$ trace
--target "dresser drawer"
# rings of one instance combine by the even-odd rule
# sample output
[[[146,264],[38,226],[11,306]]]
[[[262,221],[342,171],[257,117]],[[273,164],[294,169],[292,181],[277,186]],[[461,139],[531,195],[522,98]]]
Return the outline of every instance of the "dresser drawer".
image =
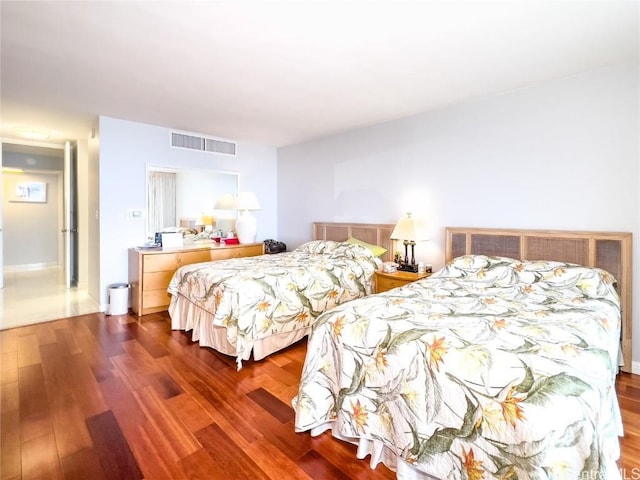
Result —
[[[143,282],[142,284],[145,291],[148,291],[161,289],[165,289],[167,288],[174,273],[174,270],[168,270],[170,271],[149,272],[143,274]]]
[[[170,271],[174,271],[181,266],[196,263],[210,261],[210,250],[203,250],[199,251],[150,255],[145,256],[144,265],[144,271],[147,272]]]
[[[175,271],[178,267],[178,256],[174,253],[168,253],[164,254],[144,255],[144,264],[143,271],[146,272],[169,271]]]
[[[248,246],[243,248],[242,252],[239,252],[239,256],[246,256],[246,257],[262,255],[264,254],[264,245],[262,244],[258,244],[260,245],[256,245]]]
[[[263,245],[252,245],[250,246],[243,246],[236,248],[213,249],[209,252],[211,252],[210,259],[211,261],[235,258],[255,256],[263,254]]]
[[[145,290],[142,295],[143,297],[143,304],[145,310],[159,307],[168,307],[170,302],[171,296],[166,289],[160,289],[158,290]]]
[[[177,256],[177,266],[178,268],[182,266],[197,263],[206,262],[210,261],[210,250],[203,250],[201,251],[187,252],[179,253]]]

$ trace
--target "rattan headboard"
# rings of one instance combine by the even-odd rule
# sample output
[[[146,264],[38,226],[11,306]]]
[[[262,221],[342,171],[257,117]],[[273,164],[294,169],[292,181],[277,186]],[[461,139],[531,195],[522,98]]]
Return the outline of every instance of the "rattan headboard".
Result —
[[[388,250],[381,258],[384,261],[391,261],[393,254],[393,246],[390,237],[395,225],[389,224],[340,223],[321,222],[313,223],[313,240],[326,240],[343,241],[353,237],[368,243],[380,246]]]
[[[467,254],[474,254],[509,257],[524,260],[550,260],[574,263],[601,268],[611,273],[617,280],[617,290],[620,296],[622,312],[622,350],[624,365],[621,369],[631,373],[632,351],[632,256],[632,234],[627,232],[582,232],[550,230],[493,229],[446,227],[445,261],[448,262],[455,257]]]

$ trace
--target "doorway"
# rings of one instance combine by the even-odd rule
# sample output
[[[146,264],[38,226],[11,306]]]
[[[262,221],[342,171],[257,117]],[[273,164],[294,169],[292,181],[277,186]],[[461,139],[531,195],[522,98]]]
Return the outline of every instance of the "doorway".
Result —
[[[65,147],[57,145],[33,145],[2,143],[3,229],[1,233],[4,246],[2,255],[4,286],[0,291],[0,329],[4,329],[69,316],[99,311],[98,305],[89,297],[85,288],[78,288],[78,259],[77,222],[70,223],[68,211],[77,220],[77,208],[68,209],[76,189],[68,187],[77,182],[75,162],[65,157]],[[70,264],[74,268],[66,268],[70,260],[76,260]]]

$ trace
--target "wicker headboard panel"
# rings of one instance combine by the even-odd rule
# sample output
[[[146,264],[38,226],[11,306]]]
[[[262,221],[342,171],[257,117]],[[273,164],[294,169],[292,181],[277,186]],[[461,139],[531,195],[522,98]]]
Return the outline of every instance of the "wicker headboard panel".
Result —
[[[621,369],[631,373],[632,305],[631,289],[632,281],[632,234],[625,232],[582,232],[547,230],[520,230],[467,228],[447,227],[446,232],[445,261],[448,262],[455,257],[468,254],[475,254],[495,256],[504,256],[524,260],[550,260],[574,263],[601,268],[611,273],[617,280],[617,290],[620,296],[622,311],[622,349],[624,365]]]
[[[320,222],[315,222],[313,225],[313,240],[326,240],[343,241],[353,237],[368,243],[380,246],[388,250],[380,259],[384,261],[391,261],[393,254],[393,246],[390,237],[395,225],[389,224],[338,223]]]

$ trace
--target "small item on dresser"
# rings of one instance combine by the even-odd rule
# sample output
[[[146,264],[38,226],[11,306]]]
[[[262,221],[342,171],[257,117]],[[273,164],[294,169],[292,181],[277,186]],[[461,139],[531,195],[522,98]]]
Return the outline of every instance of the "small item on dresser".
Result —
[[[399,265],[398,270],[406,272],[418,273],[418,265],[414,263],[407,263],[403,262]]]
[[[382,271],[386,273],[393,273],[397,271],[397,264],[394,262],[384,262],[382,266]]]
[[[184,238],[182,233],[162,233],[162,237],[161,244],[164,248],[171,248],[182,247],[184,244]]]
[[[426,273],[426,267],[424,263],[425,262],[419,262],[418,265],[418,273],[420,274],[422,274]]]
[[[222,239],[224,244],[227,245],[234,245],[239,244],[239,239],[236,237],[229,237]]]
[[[141,246],[133,247],[137,250],[161,250],[161,245],[158,245],[154,243],[155,244],[146,244]]]

